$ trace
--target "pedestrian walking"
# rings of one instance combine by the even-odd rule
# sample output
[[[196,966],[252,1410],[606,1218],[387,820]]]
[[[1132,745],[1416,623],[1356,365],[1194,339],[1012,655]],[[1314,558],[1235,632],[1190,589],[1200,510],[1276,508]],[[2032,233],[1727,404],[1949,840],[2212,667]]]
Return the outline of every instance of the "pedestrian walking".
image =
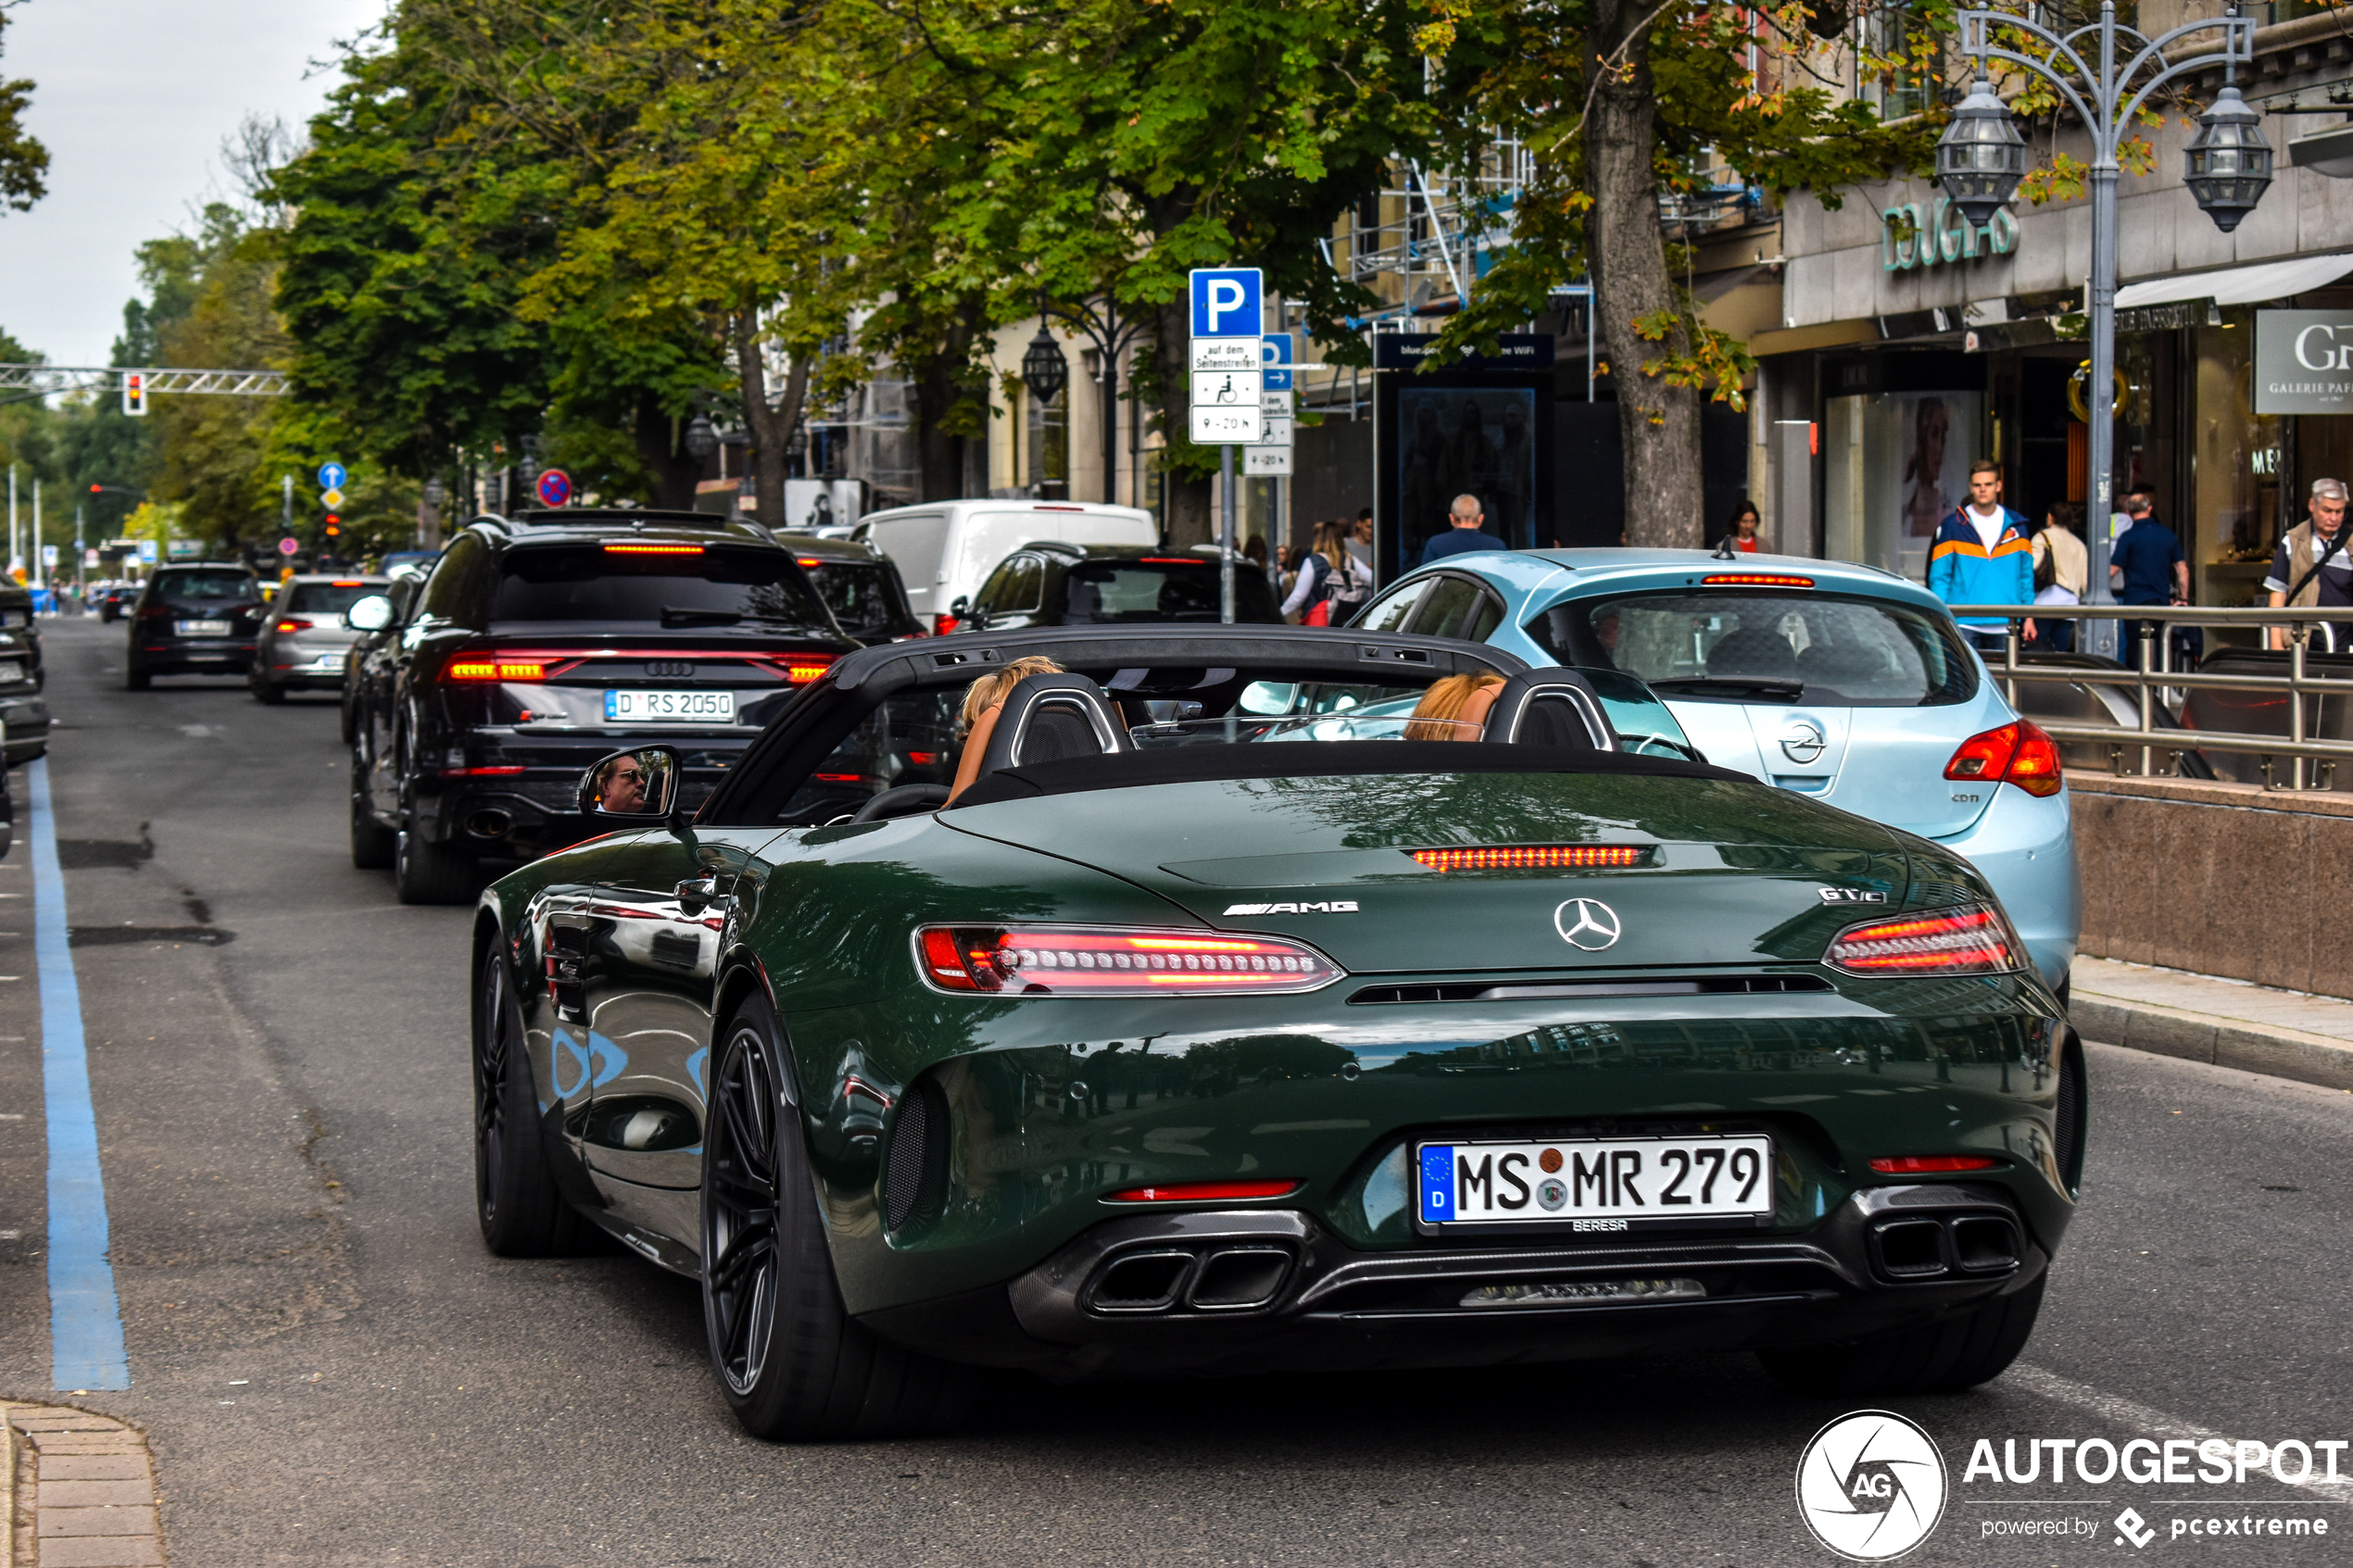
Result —
[[[1718,546],[1718,552],[1757,553],[1760,548],[1759,532],[1760,519],[1758,511],[1752,501],[1743,498],[1732,509],[1727,521],[1724,533]]]
[[[1998,463],[1982,458],[1971,464],[1969,482],[1969,500],[1942,519],[1931,538],[1928,586],[1944,603],[2030,606],[2034,598],[2032,548],[2020,517],[2000,503],[2003,483]],[[2007,624],[2005,619],[1971,618],[1958,621],[1963,635],[1982,651],[1999,651],[2004,646]],[[2032,640],[2037,631],[2033,619],[2025,620],[2021,634]]]
[[[2109,562],[2110,585],[2124,605],[2185,605],[2188,601],[2188,567],[2177,534],[2154,516],[2150,494],[2137,490],[2123,497],[2124,511],[2132,520],[2131,526],[2111,545]],[[2141,643],[2151,633],[2155,622],[2127,621],[2127,641],[2121,654],[2128,668],[2139,667]]]
[[[1318,522],[1311,546],[1291,590],[1280,608],[1287,621],[1297,616],[1297,624],[1320,626],[1342,624],[1369,596],[1373,578],[1345,551],[1345,525],[1336,521]]]
[[[2083,508],[2072,503],[2056,502],[2047,507],[2044,522],[2032,538],[2035,597],[2037,606],[2078,606],[2088,590],[2089,556],[2087,547],[2078,533]],[[2062,619],[2038,619],[2035,644],[2042,652],[2070,652],[2074,648],[2076,622]]]
[[[1374,514],[1370,506],[1361,509],[1344,543],[1347,550],[1365,569],[1368,576],[1373,569]]]
[[[2332,477],[2313,481],[2308,501],[2308,518],[2283,535],[2264,583],[2271,608],[2353,608],[2353,555],[2344,531],[2348,492],[2345,483]],[[2347,626],[2315,625],[2309,646],[2323,651],[2341,651],[2347,645]],[[2278,650],[2287,647],[2288,628],[2276,626],[2268,632],[2269,646]]]
[[[1449,515],[1450,528],[1432,536],[1426,545],[1418,564],[1425,565],[1462,553],[1505,548],[1502,541],[1480,531],[1485,519],[1483,508],[1478,496],[1466,493],[1456,496],[1451,506]]]

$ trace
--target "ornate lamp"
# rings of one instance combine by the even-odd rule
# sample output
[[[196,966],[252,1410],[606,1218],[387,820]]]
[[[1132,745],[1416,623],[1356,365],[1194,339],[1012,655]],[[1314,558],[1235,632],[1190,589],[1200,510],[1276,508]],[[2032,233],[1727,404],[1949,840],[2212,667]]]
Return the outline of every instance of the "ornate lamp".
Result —
[[[1068,360],[1042,320],[1038,332],[1029,345],[1022,359],[1022,380],[1033,396],[1042,403],[1050,403],[1063,390],[1069,380]]]
[[[1972,227],[1983,227],[2011,199],[2026,170],[2026,146],[2008,109],[1992,91],[1988,80],[1981,75],[1968,97],[1956,107],[1934,155],[1937,184]]]
[[[2259,203],[2272,178],[2274,155],[2259,127],[2259,118],[2244,102],[2236,86],[2226,82],[2214,104],[2198,119],[2198,131],[2185,151],[2185,181],[2198,205],[2223,232],[2232,232]]]
[[[720,437],[706,414],[698,411],[686,426],[683,435],[683,443],[687,452],[698,462],[706,460],[717,450]]]

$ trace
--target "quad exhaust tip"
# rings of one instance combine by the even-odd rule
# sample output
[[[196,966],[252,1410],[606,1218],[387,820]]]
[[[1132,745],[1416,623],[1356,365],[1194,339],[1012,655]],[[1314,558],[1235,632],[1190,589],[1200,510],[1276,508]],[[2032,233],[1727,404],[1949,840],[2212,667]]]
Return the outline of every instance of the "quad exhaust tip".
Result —
[[[1946,1217],[1911,1216],[1881,1219],[1869,1231],[1869,1249],[1874,1272],[1891,1281],[1905,1283],[1960,1277],[1990,1277],[2010,1273],[2021,1265],[2024,1248],[2016,1222],[2004,1215],[1982,1213]]]
[[[1089,1312],[1119,1316],[1164,1313],[1179,1310],[1208,1313],[1237,1313],[1265,1310],[1280,1298],[1294,1272],[1298,1256],[1288,1245],[1256,1243],[1130,1251],[1118,1254],[1099,1268],[1080,1298]]]

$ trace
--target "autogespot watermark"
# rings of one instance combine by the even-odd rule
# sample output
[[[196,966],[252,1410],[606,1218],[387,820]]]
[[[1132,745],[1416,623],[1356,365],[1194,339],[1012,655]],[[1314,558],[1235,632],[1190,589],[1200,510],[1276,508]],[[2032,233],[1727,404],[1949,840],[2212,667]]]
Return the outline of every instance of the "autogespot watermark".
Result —
[[[1824,1548],[1854,1562],[1885,1562],[1909,1552],[1934,1534],[1952,1502],[1967,1512],[1955,1525],[1982,1540],[2021,1539],[2142,1550],[2163,1543],[2244,1539],[2325,1541],[2335,1524],[2325,1509],[2353,1501],[2353,1475],[2341,1473],[2353,1439],[2005,1438],[1976,1438],[1957,1489],[1976,1495],[1955,1499],[1941,1449],[1923,1427],[1894,1412],[1863,1410],[1839,1418],[1814,1434],[1800,1456],[1795,1486],[1800,1516]],[[2190,1488],[2193,1497],[2089,1497],[2084,1490],[2120,1484],[2135,1487]],[[2251,1497],[2235,1489],[2271,1482],[2297,1489],[2303,1498]],[[2078,1495],[2052,1499],[1999,1495],[2009,1486],[2055,1486]],[[2196,1493],[2202,1487],[2231,1487],[2231,1492]]]

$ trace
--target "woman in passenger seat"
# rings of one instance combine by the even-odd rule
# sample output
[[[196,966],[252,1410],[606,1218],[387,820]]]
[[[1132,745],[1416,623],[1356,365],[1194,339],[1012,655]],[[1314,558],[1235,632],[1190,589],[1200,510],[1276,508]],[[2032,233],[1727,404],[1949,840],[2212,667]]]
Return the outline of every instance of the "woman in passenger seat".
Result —
[[[1481,740],[1485,721],[1505,682],[1503,676],[1491,673],[1452,675],[1432,684],[1418,702],[1403,735],[1407,740]]]
[[[963,699],[959,721],[964,738],[946,806],[950,806],[975,782],[1003,703],[1022,680],[1036,674],[1063,672],[1060,664],[1041,656],[1030,656],[1017,659],[974,681]]]

